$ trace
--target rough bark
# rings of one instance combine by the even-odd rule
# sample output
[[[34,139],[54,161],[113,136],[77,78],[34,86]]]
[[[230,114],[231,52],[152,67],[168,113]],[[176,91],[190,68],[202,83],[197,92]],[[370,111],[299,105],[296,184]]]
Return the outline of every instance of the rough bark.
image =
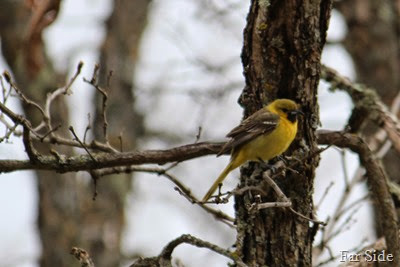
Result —
[[[352,57],[356,69],[357,81],[377,89],[377,92],[386,105],[391,106],[393,100],[399,91],[400,83],[400,78],[399,74],[400,70],[400,20],[399,15],[400,6],[398,1],[392,0],[375,1],[373,0],[353,0],[338,3],[337,7],[344,17],[347,23],[348,31],[344,41],[344,45]],[[398,174],[400,170],[399,160],[400,156],[393,147],[385,156],[382,161],[389,178],[396,183],[400,183],[400,178]],[[368,124],[361,128],[363,134],[370,138],[377,132],[378,128]],[[380,236],[383,230],[378,228],[382,219],[376,216],[377,234]],[[357,114],[364,114],[361,109]],[[398,210],[399,208],[398,199],[396,201]]]
[[[239,101],[244,107],[246,117],[266,103],[276,98],[290,98],[296,100],[301,106],[306,115],[300,122],[298,135],[288,154],[292,154],[296,157],[307,158],[301,165],[296,165],[296,173],[287,170],[286,175],[277,179],[280,187],[291,200],[295,210],[309,217],[313,217],[313,207],[312,196],[315,171],[319,161],[319,157],[307,157],[316,147],[315,130],[319,119],[317,101],[317,89],[319,81],[321,52],[325,42],[326,32],[331,10],[331,1],[327,0],[319,1],[299,1],[295,0],[281,1],[257,1],[253,0],[251,5],[244,34],[244,45],[242,53],[242,60],[245,72],[246,86]],[[257,200],[249,193],[237,197],[235,206],[237,218],[238,233],[236,245],[239,257],[250,266],[311,266],[311,249],[314,236],[314,229],[310,228],[309,223],[284,209],[267,209],[255,214],[250,213],[246,206]],[[254,171],[254,164],[242,169],[241,187],[259,182],[260,174],[254,178],[250,177]],[[267,197],[263,197],[261,201],[276,201],[276,197],[272,192]]]

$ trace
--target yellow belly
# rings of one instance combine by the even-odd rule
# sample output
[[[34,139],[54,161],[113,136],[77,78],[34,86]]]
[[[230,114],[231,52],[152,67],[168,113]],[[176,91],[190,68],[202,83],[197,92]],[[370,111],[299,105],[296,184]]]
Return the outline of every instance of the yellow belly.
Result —
[[[275,157],[280,155],[286,151],[294,139],[296,135],[297,131],[297,123],[292,123],[286,119],[282,119],[276,129],[269,134],[260,136],[246,144],[241,148],[236,156],[236,164],[235,168],[247,161],[257,161],[260,159],[267,161]]]

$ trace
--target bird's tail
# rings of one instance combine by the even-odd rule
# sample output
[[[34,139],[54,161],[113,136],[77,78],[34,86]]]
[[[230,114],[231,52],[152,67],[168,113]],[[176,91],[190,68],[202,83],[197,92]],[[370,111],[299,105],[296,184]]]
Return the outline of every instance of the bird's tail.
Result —
[[[217,189],[218,187],[223,181],[229,173],[231,171],[235,168],[233,164],[233,161],[231,161],[226,167],[215,181],[203,198],[202,201],[203,202],[207,201],[211,196]]]

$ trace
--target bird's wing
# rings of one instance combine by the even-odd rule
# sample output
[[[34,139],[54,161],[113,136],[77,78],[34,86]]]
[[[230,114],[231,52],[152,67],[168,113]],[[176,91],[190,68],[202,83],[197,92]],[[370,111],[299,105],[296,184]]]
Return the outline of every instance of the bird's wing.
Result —
[[[230,131],[226,136],[232,139],[226,143],[221,150],[217,155],[218,156],[230,152],[235,149],[263,134],[266,134],[272,131],[277,127],[279,120],[279,115],[268,111],[264,108],[256,112],[246,119],[242,121],[239,125]]]

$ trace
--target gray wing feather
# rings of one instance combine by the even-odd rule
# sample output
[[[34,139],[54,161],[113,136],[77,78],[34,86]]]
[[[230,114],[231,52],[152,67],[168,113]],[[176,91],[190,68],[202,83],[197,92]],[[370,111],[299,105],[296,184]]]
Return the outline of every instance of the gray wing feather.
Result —
[[[267,111],[263,108],[256,112],[246,119],[242,121],[239,125],[230,131],[226,136],[232,139],[226,143],[221,150],[217,155],[218,156],[232,151],[254,139],[262,134],[266,134],[272,131],[276,128],[279,121],[279,115]]]

